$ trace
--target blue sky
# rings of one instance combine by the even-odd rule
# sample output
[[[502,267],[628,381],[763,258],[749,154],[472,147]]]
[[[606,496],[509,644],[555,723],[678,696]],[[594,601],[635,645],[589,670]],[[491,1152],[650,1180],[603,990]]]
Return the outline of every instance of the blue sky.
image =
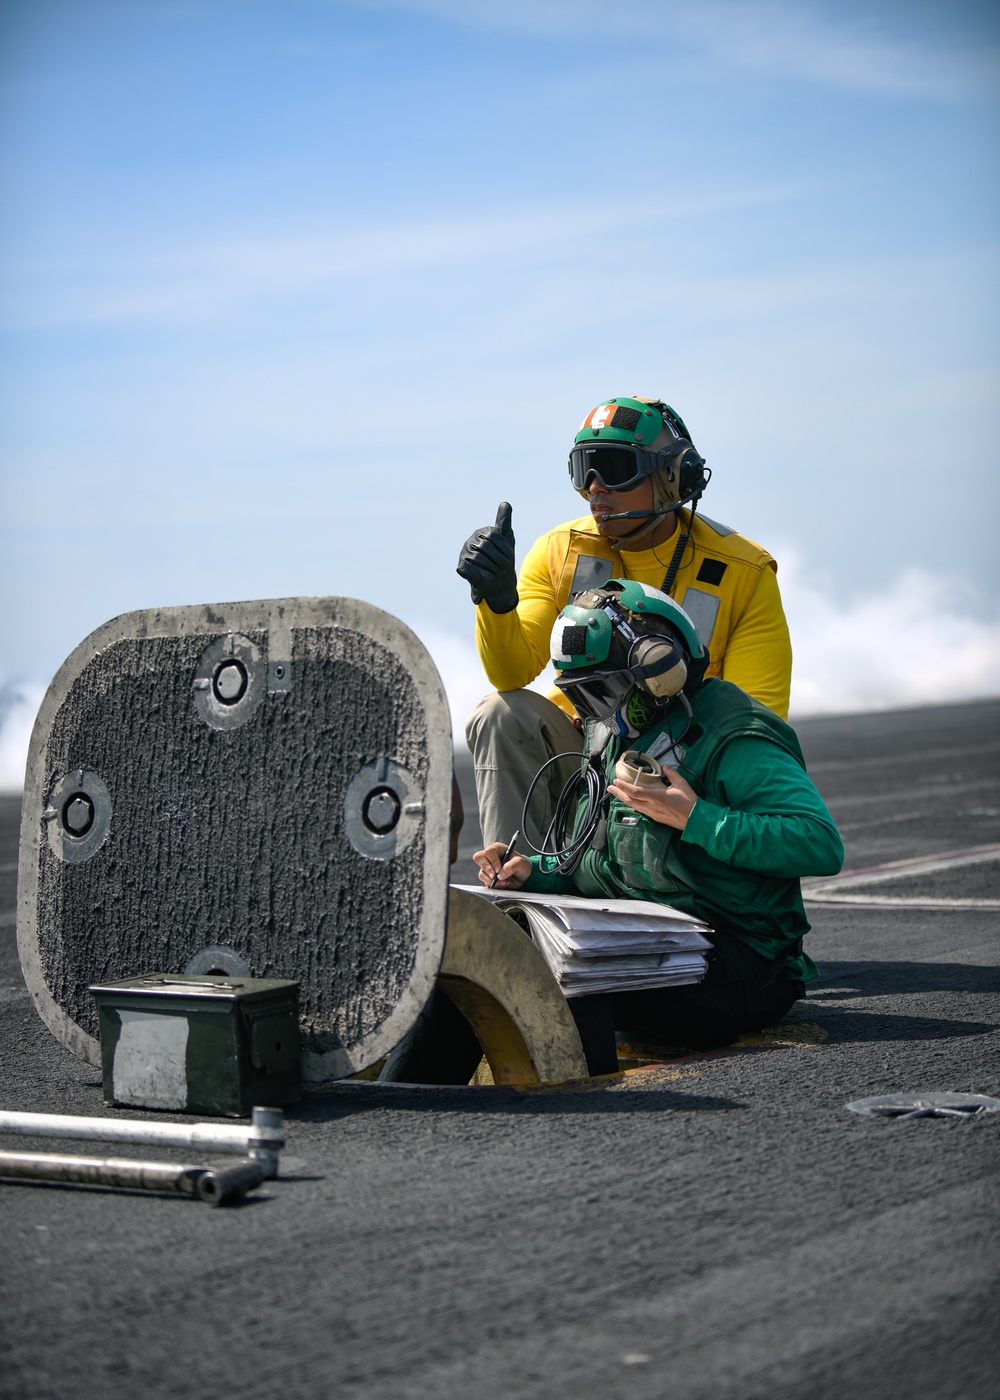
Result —
[[[0,336],[0,682],[42,685],[86,632],[122,610],[173,603],[317,593],[358,595],[401,616],[429,641],[459,706],[483,684],[471,651],[471,606],[453,565],[463,539],[510,498],[520,554],[545,527],[580,513],[564,472],[567,446],[587,409],[616,393],[662,394],[681,411],[715,474],[703,508],[766,544],[780,558],[798,656],[800,710],[905,702],[1000,690],[997,608],[998,102],[1000,11],[986,3],[786,3],[781,0],[507,0],[201,0],[179,3],[7,0],[0,11]],[[909,663],[929,616],[961,643],[967,684],[923,688],[928,670]],[[865,630],[855,685],[836,692],[832,654]]]

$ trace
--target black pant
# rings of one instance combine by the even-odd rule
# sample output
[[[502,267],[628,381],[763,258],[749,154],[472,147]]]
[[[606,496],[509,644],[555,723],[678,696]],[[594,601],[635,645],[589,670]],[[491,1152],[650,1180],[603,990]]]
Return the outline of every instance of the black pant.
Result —
[[[659,1045],[706,1049],[732,1044],[741,1034],[777,1023],[804,993],[803,983],[784,978],[784,961],[765,958],[736,935],[715,931],[706,935],[713,945],[705,978],[697,984],[573,998],[568,1003],[576,1021],[591,1074],[613,1073],[617,1068],[615,1031],[623,1031]]]
[[[591,1075],[613,1073],[617,1070],[616,1031],[624,1031],[656,1044],[704,1049],[732,1044],[740,1034],[775,1024],[805,992],[802,983],[784,978],[782,960],[766,959],[734,934],[712,932],[707,974],[701,983],[643,991],[599,994],[567,1001],[577,1025]],[[439,990],[434,992],[415,1028],[391,1056],[380,1078],[413,1083],[467,1084],[483,1054],[472,1028],[446,995]]]

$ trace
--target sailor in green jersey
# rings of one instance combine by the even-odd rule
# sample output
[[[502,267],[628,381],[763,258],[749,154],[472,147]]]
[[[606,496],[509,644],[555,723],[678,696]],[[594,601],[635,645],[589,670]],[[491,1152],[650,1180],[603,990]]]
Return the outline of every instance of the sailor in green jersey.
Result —
[[[808,777],[794,731],[768,708],[728,681],[705,676],[709,656],[687,614],[663,592],[635,580],[612,580],[563,608],[553,629],[551,649],[560,687],[586,721],[586,749],[607,779],[607,799],[569,824],[569,833],[550,832],[550,855],[512,856],[503,867],[496,888],[659,900],[704,919],[713,928],[707,976],[694,985],[571,999],[592,1074],[615,1071],[615,1029],[666,1044],[711,1048],[781,1020],[816,973],[801,944],[809,927],[800,894],[800,876],[836,874],[844,859],[840,837],[825,805]],[[616,763],[628,750],[646,757],[637,760],[655,779],[641,784],[616,777]],[[476,855],[481,880],[488,885],[498,870],[504,844],[495,842]]]

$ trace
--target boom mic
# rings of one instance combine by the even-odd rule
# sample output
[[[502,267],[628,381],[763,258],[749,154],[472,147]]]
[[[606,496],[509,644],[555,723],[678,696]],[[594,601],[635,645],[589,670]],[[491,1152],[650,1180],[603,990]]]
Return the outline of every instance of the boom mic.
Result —
[[[637,510],[605,516],[603,520],[611,520],[652,518],[671,513],[684,504],[691,504],[695,509],[712,475],[711,471],[705,467],[702,461],[702,474],[701,479],[694,488],[681,495],[681,498],[668,506],[655,510]]]
[[[629,519],[651,518],[674,512],[678,507],[677,503],[659,509],[637,510],[609,515],[602,517],[602,521]]]

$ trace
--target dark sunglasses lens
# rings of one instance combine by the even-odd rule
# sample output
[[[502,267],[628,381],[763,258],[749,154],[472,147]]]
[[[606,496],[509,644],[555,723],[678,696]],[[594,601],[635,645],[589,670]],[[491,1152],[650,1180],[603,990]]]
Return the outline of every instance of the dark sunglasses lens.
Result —
[[[570,455],[570,467],[574,486],[579,490],[586,489],[590,477],[595,474],[606,488],[613,490],[627,489],[638,484],[646,474],[637,455],[632,449],[612,445],[596,444],[592,446],[574,448]]]

